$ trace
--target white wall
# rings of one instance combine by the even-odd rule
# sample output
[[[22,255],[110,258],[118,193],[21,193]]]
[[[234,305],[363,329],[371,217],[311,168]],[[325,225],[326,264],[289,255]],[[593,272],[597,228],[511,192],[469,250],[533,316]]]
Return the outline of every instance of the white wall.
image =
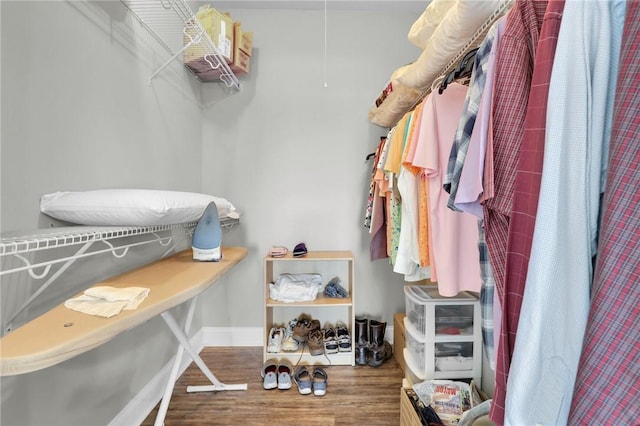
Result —
[[[290,247],[303,240],[311,250],[347,249],[356,255],[357,312],[392,322],[392,314],[403,309],[402,281],[384,261],[368,261],[368,236],[362,226],[370,168],[364,157],[375,149],[383,130],[367,122],[366,113],[394,68],[416,58],[418,51],[406,42],[405,34],[416,17],[415,13],[328,11],[327,89],[324,74],[324,17],[321,11],[231,10],[233,16],[256,34],[251,76],[243,80],[241,93],[219,97],[219,85],[204,85],[205,112],[197,106],[201,88],[179,64],[174,64],[149,87],[146,79],[167,57],[150,51],[134,24],[127,20],[120,2],[1,2],[1,204],[0,229],[8,231],[46,226],[51,222],[38,213],[38,199],[45,192],[113,187],[142,187],[209,192],[230,198],[243,214],[240,226],[224,236],[226,244],[246,245],[251,252],[246,260],[201,299],[202,310],[195,325],[258,327],[262,325],[262,259],[270,245],[281,244]],[[41,372],[2,379],[1,424],[90,425],[108,423],[173,354],[175,346],[169,332],[158,317],[95,350]],[[80,273],[74,278],[81,285],[157,256],[155,251],[142,250],[125,265],[117,262],[96,262],[95,276]]]
[[[189,75],[178,63],[150,86],[146,82],[160,59],[135,31],[136,26],[127,21],[121,2],[23,2],[1,1],[1,113],[1,201],[0,228],[4,231],[27,230],[48,225],[49,221],[39,214],[39,196],[47,192],[112,187],[138,187],[201,191],[201,110],[196,102]],[[175,341],[159,317],[94,350],[49,369],[20,376],[1,378],[1,425],[95,425],[108,423],[175,353]],[[157,247],[145,246],[144,250],[132,250],[124,261],[103,256],[74,265],[44,296],[52,301],[61,296],[59,289],[82,286],[158,257],[163,252]],[[2,290],[17,285],[16,291],[37,286],[20,273],[2,277]]]
[[[205,312],[205,324],[211,325],[227,319],[234,326],[248,326],[262,323],[263,258],[271,245],[284,245],[291,249],[299,242],[305,242],[309,250],[351,250],[356,258],[356,313],[392,322],[392,314],[404,310],[403,279],[394,273],[386,260],[371,262],[369,258],[369,235],[363,226],[363,222],[372,164],[365,162],[366,155],[374,151],[385,130],[368,122],[367,113],[393,70],[417,57],[420,52],[406,41],[406,34],[416,14],[404,12],[337,11],[329,9],[327,16],[327,54],[325,63],[324,10],[230,10],[232,16],[255,34],[251,73],[244,79],[241,94],[205,109],[203,133],[203,190],[215,192],[219,187],[230,188],[234,202],[242,214],[242,225],[227,236],[229,242],[245,244],[249,249],[249,256],[237,274],[240,278],[225,290],[224,305],[211,299],[211,305],[230,309],[210,309]],[[222,144],[225,155],[218,154]]]
[[[30,229],[39,223],[38,203],[41,193],[63,190],[79,190],[103,187],[145,187],[184,190],[200,190],[201,166],[197,160],[201,150],[201,112],[197,105],[162,79],[155,80],[153,86],[147,86],[147,80],[152,71],[139,56],[144,47],[134,34],[123,34],[117,27],[127,28],[120,2],[92,2],[89,7],[80,2],[3,2],[2,39],[2,195],[12,204],[2,206],[2,230]]]

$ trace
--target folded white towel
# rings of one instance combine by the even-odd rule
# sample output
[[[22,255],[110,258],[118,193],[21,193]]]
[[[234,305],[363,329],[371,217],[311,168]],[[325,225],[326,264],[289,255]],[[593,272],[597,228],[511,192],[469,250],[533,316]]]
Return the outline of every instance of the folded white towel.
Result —
[[[65,302],[65,307],[70,309],[89,314],[101,316],[109,318],[118,314],[123,310],[133,310],[137,308],[144,299],[148,296],[150,289],[139,287],[118,288],[107,286],[97,286],[85,290],[83,294],[75,298],[70,299]]]

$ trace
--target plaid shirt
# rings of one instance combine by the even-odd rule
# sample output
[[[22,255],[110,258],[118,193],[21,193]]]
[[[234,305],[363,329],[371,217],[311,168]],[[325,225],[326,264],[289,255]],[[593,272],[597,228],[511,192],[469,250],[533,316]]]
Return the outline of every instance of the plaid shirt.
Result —
[[[554,59],[547,110],[544,162],[534,234],[515,346],[508,377],[505,418],[508,424],[567,424],[578,366],[590,309],[590,291],[593,278],[592,259],[597,253],[598,229],[600,218],[601,194],[604,190],[608,146],[611,134],[613,107],[626,2],[622,0],[588,2],[566,1]]]
[[[512,205],[515,176],[517,168],[528,100],[536,48],[543,19],[548,1],[531,1],[517,0],[506,16],[506,26],[501,37],[496,59],[496,74],[494,86],[493,115],[493,155],[494,177],[494,197],[485,200],[485,227],[487,242],[491,256],[491,262],[499,298],[503,301],[507,241],[508,237],[508,223]]]
[[[493,137],[494,197],[485,199],[484,206],[485,235],[498,298],[502,303],[504,295],[504,282],[509,223],[511,211],[513,186],[519,158],[520,144],[524,130],[524,123],[531,84],[535,54],[540,31],[547,6],[547,1],[531,1],[517,0],[507,14],[504,31],[500,38],[496,60],[496,75],[494,85],[493,114]],[[491,420],[498,424],[502,424],[504,415],[504,401],[506,397],[506,374],[500,374],[496,371],[496,388],[491,413]],[[501,350],[499,344],[498,355]]]
[[[482,284],[480,294],[481,318],[481,326],[485,355],[492,369],[495,370],[495,363],[494,326],[494,282],[489,259],[489,255],[484,237],[483,220],[479,218],[478,222],[479,240],[478,244]]]
[[[638,208],[640,189],[640,146],[637,142],[640,138],[640,43],[640,2],[627,2],[626,19],[622,39],[620,63],[614,108],[613,128],[611,137],[601,231],[591,301],[591,308],[570,411],[569,424],[603,424],[637,425],[640,418],[639,387],[640,363],[640,212]]]
[[[508,245],[506,256],[504,292],[502,307],[502,322],[497,353],[495,407],[503,407],[509,368],[514,348],[528,266],[535,223],[543,162],[547,103],[549,84],[564,4],[564,0],[551,0],[547,8],[540,34],[536,55],[521,147],[521,153],[516,177],[512,211],[509,224]]]
[[[468,91],[466,96],[462,114],[456,132],[450,154],[443,187],[450,195],[450,197],[447,205],[451,210],[460,211],[454,204],[462,170],[481,101],[486,80],[486,74],[489,57],[496,33],[497,24],[494,24],[477,50],[474,63]]]

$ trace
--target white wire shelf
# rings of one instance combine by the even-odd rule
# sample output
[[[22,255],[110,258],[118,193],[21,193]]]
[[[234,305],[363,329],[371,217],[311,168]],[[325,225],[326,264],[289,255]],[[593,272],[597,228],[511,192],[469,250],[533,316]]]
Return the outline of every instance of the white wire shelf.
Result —
[[[25,264],[22,266],[0,271],[0,276],[13,272],[47,266],[49,264],[59,263],[70,260],[66,258],[56,259],[50,261],[32,264],[21,255],[35,252],[65,247],[91,244],[95,242],[103,242],[109,247],[104,250],[78,254],[76,258],[102,253],[108,251],[115,252],[119,250],[123,252],[131,247],[157,241],[161,243],[172,238],[159,236],[160,232],[182,229],[192,234],[197,222],[179,224],[146,226],[124,226],[120,227],[104,226],[75,226],[55,227],[37,230],[28,234],[22,233],[13,233],[3,234],[0,240],[0,257],[13,255],[22,259]],[[114,246],[111,241],[128,237],[141,236],[150,234],[153,238],[149,240],[132,242],[118,246]],[[230,229],[239,223],[239,219],[229,218],[220,218],[221,229],[226,230]]]
[[[132,15],[167,51],[172,56],[149,77],[150,82],[174,60],[179,60],[184,64],[184,53],[189,49],[200,57],[199,66],[212,71],[219,75],[219,79],[229,88],[240,89],[239,80],[216,47],[190,8],[184,0],[120,0]],[[187,68],[193,72],[192,66]]]
[[[8,316],[2,329],[5,333],[13,330],[13,321],[74,264],[77,260],[109,252],[118,259],[126,256],[130,248],[155,243],[166,248],[163,257],[174,250],[174,231],[182,231],[187,235],[192,235],[198,222],[191,222],[181,224],[146,226],[125,226],[121,227],[99,226],[70,226],[39,229],[29,234],[19,233],[3,234],[0,240],[0,259],[1,263],[0,276],[22,271],[26,271],[33,280],[45,280],[38,289]],[[223,230],[228,230],[239,223],[239,218],[220,218],[220,225]],[[61,251],[59,255],[56,249],[70,247],[73,252]],[[102,243],[105,247],[93,247],[97,243]],[[51,270],[52,265],[60,265],[57,269]],[[35,256],[36,253],[47,253],[42,256]]]
[[[26,235],[4,236],[0,239],[0,256],[20,254],[24,254],[37,251],[64,247],[98,241],[106,241],[119,238],[154,233],[177,228],[186,228],[195,226],[195,222],[190,224],[139,227],[99,227],[77,226],[57,227],[37,230],[35,233]]]

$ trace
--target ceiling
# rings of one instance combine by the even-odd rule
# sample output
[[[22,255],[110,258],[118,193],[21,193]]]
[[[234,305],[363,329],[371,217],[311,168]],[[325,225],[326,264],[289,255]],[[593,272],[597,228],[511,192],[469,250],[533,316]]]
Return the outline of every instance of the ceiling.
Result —
[[[287,1],[277,0],[235,0],[231,1],[216,1],[212,4],[218,9],[282,9],[289,10],[293,9],[310,10],[322,10],[325,6],[325,2],[328,10],[376,10],[393,11],[414,12],[418,14],[422,13],[431,0],[319,0],[291,0]],[[193,3],[197,5],[211,3],[211,1],[198,1]]]

